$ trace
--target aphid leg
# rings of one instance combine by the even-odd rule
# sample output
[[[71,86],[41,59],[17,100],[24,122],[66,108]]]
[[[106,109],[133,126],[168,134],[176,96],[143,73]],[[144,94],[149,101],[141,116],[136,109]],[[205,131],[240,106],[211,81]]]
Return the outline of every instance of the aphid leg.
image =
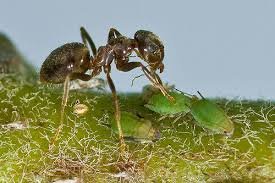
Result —
[[[160,117],[157,121],[161,121],[167,118],[168,117],[170,117],[168,115],[164,115]]]
[[[66,107],[69,94],[69,89],[70,79],[71,79],[70,75],[68,75],[65,80],[64,85],[64,90],[62,99],[61,110],[61,114],[59,127],[58,127],[52,140],[51,141],[49,148],[51,150],[54,146],[55,142],[58,140],[60,132],[62,131],[64,120],[65,107]]]
[[[123,134],[120,121],[121,117],[121,114],[119,106],[119,101],[116,92],[115,86],[110,76],[110,68],[107,68],[111,66],[107,66],[106,73],[108,84],[112,92],[113,97],[115,106],[115,117],[117,124],[118,131],[119,133],[120,149],[120,150],[122,157],[124,157],[125,151],[126,146],[124,141]]]
[[[80,30],[83,43],[88,47],[87,42],[87,40],[93,53],[93,57],[94,56],[97,54],[97,50],[95,45],[92,39],[84,27],[81,27]]]
[[[118,70],[125,72],[127,72],[138,67],[141,67],[142,69],[142,70],[146,76],[152,83],[155,87],[160,89],[160,90],[166,98],[167,97],[170,101],[174,101],[175,99],[171,96],[169,94],[166,90],[162,84],[162,83],[158,75],[155,73],[152,74],[142,63],[138,62],[131,62],[127,63],[124,63],[120,65],[118,63],[116,66]]]
[[[181,114],[179,114],[173,121],[172,123],[176,123],[180,118],[185,116],[187,114],[185,113]]]

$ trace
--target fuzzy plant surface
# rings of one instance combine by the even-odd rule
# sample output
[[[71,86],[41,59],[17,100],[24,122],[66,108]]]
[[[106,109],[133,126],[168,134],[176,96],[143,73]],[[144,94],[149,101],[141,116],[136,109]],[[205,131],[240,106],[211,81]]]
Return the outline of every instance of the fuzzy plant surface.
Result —
[[[55,147],[49,150],[49,145],[55,133],[60,121],[61,102],[63,90],[61,85],[43,85],[22,79],[16,74],[1,74],[0,79],[0,182],[52,182],[64,179],[79,180],[85,182],[116,182],[121,180],[127,182],[270,182],[275,181],[275,104],[270,101],[229,100],[223,99],[211,99],[226,112],[235,125],[234,134],[230,138],[223,135],[213,134],[196,125],[191,115],[185,115],[176,121],[173,120],[178,116],[172,116],[159,120],[162,116],[147,109],[142,99],[142,93],[129,93],[119,95],[122,117],[122,128],[129,136],[133,135],[133,139],[141,137],[147,141],[127,141],[127,161],[119,161],[119,144],[114,123],[114,108],[112,104],[112,96],[107,92],[97,92],[90,90],[75,90],[70,92],[68,104],[65,110],[64,127],[59,138],[55,143]],[[75,105],[85,105],[85,112],[77,112]]]

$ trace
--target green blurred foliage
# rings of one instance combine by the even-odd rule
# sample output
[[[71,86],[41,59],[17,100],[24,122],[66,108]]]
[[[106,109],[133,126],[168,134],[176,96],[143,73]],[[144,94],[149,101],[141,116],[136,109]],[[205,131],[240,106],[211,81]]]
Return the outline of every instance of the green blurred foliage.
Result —
[[[152,127],[161,133],[160,139],[153,143],[127,142],[128,161],[119,161],[119,148],[117,134],[107,124],[111,124],[114,119],[114,109],[112,103],[112,96],[108,93],[100,93],[89,91],[76,90],[71,92],[65,112],[65,126],[55,147],[52,151],[48,150],[49,142],[59,125],[62,93],[62,87],[58,85],[41,85],[23,80],[16,74],[0,75],[0,122],[2,126],[0,130],[0,182],[33,182],[37,181],[46,182],[61,178],[79,177],[86,182],[117,182],[119,173],[124,172],[125,180],[131,182],[240,182],[270,182],[274,180],[275,154],[275,106],[273,102],[265,101],[230,101],[223,99],[212,99],[225,110],[235,125],[235,130],[233,135],[230,139],[222,135],[214,135],[197,126],[193,118],[189,114],[174,122],[174,117],[158,121],[161,116],[145,108],[141,94],[137,93],[121,94],[119,98],[124,122],[131,122],[150,121]],[[76,101],[87,106],[89,110],[86,114],[79,116],[73,112]],[[23,124],[27,127],[23,129],[10,129],[5,126],[12,122],[18,122]],[[131,130],[135,129],[135,125],[129,125]]]

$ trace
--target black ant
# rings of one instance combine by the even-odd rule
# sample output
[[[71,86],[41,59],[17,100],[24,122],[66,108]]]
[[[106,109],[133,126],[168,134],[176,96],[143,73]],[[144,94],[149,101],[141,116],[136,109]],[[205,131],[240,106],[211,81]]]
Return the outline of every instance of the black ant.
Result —
[[[164,47],[158,36],[149,31],[143,30],[139,30],[134,34],[134,39],[128,38],[124,36],[114,28],[111,28],[109,32],[107,44],[96,49],[96,46],[90,36],[82,26],[80,29],[82,40],[84,44],[76,42],[64,44],[64,45],[56,49],[47,57],[42,66],[40,72],[40,79],[42,82],[55,83],[64,83],[64,92],[62,102],[61,123],[55,136],[55,141],[62,128],[63,125],[64,111],[67,102],[69,91],[69,84],[70,80],[79,79],[85,81],[87,81],[101,73],[102,69],[106,75],[108,83],[113,95],[115,106],[115,116],[119,133],[119,137],[121,150],[124,153],[125,147],[120,121],[120,112],[119,103],[115,87],[110,75],[111,69],[111,63],[114,61],[118,70],[125,72],[127,72],[140,66],[146,77],[152,82],[152,84],[156,87],[171,101],[175,100],[168,93],[164,87],[160,78],[156,72],[158,70],[163,73],[164,67],[162,62],[164,57]],[[149,65],[149,69],[140,62],[129,62],[129,58],[133,52]],[[88,45],[88,43],[94,55],[90,56]],[[85,73],[89,70],[92,71],[91,75]]]

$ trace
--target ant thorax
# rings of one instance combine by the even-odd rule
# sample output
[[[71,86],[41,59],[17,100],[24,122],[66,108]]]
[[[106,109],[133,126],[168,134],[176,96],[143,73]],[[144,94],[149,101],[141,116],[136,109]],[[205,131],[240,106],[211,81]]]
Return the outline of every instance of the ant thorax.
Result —
[[[113,38],[111,43],[108,43],[108,45],[111,45],[114,53],[114,58],[115,56],[116,63],[120,61],[127,62],[129,61],[129,58],[131,55],[136,46],[136,44],[135,40],[128,38],[124,37],[121,37],[117,38]]]
[[[118,44],[120,45],[115,45],[114,48],[114,52],[116,60],[117,61],[123,61],[128,62],[133,49],[130,47],[129,47],[126,45]]]

